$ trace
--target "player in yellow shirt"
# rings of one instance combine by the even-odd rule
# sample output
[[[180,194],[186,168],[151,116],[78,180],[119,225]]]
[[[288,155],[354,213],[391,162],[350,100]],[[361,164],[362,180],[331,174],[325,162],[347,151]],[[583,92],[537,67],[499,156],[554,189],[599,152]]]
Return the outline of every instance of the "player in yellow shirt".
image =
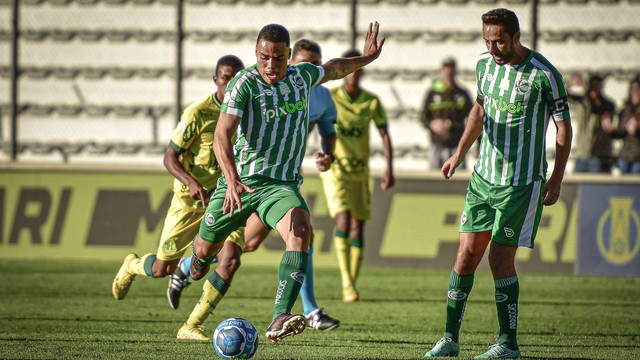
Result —
[[[343,302],[348,303],[359,300],[359,294],[354,286],[363,261],[364,229],[365,223],[370,217],[369,158],[369,122],[374,121],[382,140],[387,167],[381,182],[381,187],[384,191],[394,185],[392,145],[388,131],[386,114],[377,96],[361,88],[360,81],[363,70],[361,69],[344,78],[343,86],[332,89],[331,95],[337,109],[338,115],[336,126],[337,138],[334,154],[335,160],[329,171],[320,174],[328,204],[330,215],[336,222],[334,243],[337,253],[342,280]],[[353,50],[343,54],[346,58],[360,56],[358,51]]]
[[[173,187],[174,195],[167,213],[157,252],[145,254],[141,257],[133,253],[127,255],[112,284],[112,294],[116,300],[121,300],[126,296],[137,275],[153,278],[161,278],[171,274],[175,271],[182,256],[191,246],[192,240],[198,232],[210,197],[222,173],[216,160],[213,150],[214,133],[220,113],[220,107],[224,97],[227,85],[237,72],[244,68],[242,61],[234,55],[227,55],[218,60],[213,78],[216,88],[216,92],[190,105],[184,110],[179,123],[174,130],[164,156],[164,165],[175,178]],[[244,228],[240,228],[228,237],[221,254],[227,253],[225,264],[220,264],[219,269],[224,272],[223,277],[235,273],[244,244]],[[218,290],[223,296],[227,288],[223,286]],[[228,283],[220,277],[217,285]]]

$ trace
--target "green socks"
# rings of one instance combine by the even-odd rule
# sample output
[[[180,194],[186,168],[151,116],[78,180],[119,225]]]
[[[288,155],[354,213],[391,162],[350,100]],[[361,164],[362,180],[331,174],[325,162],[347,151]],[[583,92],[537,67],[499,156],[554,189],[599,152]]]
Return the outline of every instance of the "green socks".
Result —
[[[495,297],[500,333],[497,343],[506,345],[513,350],[518,349],[517,340],[517,326],[518,310],[519,284],[517,275],[507,278],[495,280]]]
[[[285,251],[280,264],[278,275],[278,286],[275,299],[273,321],[278,316],[285,313],[289,313],[293,307],[298,296],[305,277],[308,265],[308,254],[297,251]]]
[[[449,281],[447,297],[447,318],[444,336],[452,339],[455,343],[459,343],[459,334],[466,305],[474,280],[474,274],[466,275],[457,274],[452,268]]]

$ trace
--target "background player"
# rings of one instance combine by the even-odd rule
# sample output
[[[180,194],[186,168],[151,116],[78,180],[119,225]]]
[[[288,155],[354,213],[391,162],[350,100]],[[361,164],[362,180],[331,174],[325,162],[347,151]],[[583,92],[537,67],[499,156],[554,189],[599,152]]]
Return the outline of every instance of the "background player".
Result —
[[[220,112],[220,107],[227,85],[236,73],[245,67],[240,59],[230,54],[218,60],[213,78],[216,88],[216,92],[190,105],[185,109],[166,149],[164,157],[164,165],[175,178],[173,187],[174,195],[166,216],[160,242],[156,254],[145,254],[140,258],[134,253],[127,255],[112,284],[112,292],[115,299],[120,300],[126,296],[136,276],[139,275],[154,278],[164,277],[174,272],[182,255],[190,245],[197,232],[210,196],[221,174],[213,152],[213,136]],[[239,258],[243,245],[243,228],[231,235],[230,248],[234,242],[237,250],[232,250]]]
[[[337,137],[335,152],[335,162],[329,171],[321,174],[330,214],[336,221],[334,244],[337,254],[342,282],[343,302],[348,303],[360,300],[355,285],[363,259],[364,233],[365,221],[370,218],[369,157],[369,122],[374,121],[382,140],[387,167],[380,186],[384,190],[394,186],[392,145],[387,126],[387,119],[381,103],[376,96],[360,87],[360,80],[363,70],[358,70],[344,78],[343,85],[331,90],[331,94],[338,110]],[[347,58],[361,56],[358,51],[353,50],[342,55]]]
[[[447,160],[441,170],[444,177],[449,180],[463,160],[467,151],[482,132],[480,156],[471,176],[460,227],[460,241],[456,260],[449,279],[446,323],[444,335],[424,357],[458,356],[459,350],[459,332],[477,267],[490,243],[489,262],[495,284],[495,299],[500,330],[497,343],[474,359],[518,358],[520,354],[517,338],[519,283],[515,267],[515,255],[519,246],[533,247],[543,205],[553,205],[558,199],[565,168],[571,147],[572,132],[566,93],[562,76],[542,55],[520,44],[520,29],[516,13],[506,9],[494,9],[482,15],[483,35],[488,52],[481,55],[476,65],[477,97],[458,148],[452,157]],[[550,178],[546,180],[545,138],[549,116],[555,121],[557,129],[555,165]]]

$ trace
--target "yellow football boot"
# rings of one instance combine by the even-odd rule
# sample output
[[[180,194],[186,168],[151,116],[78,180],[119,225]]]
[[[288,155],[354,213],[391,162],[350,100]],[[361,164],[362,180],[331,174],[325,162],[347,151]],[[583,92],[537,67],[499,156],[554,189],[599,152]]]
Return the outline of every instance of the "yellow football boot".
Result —
[[[133,274],[128,271],[129,265],[134,260],[138,259],[138,255],[134,253],[131,253],[126,256],[122,265],[113,281],[112,286],[112,292],[113,296],[116,300],[120,300],[124,298],[127,294],[137,274]]]
[[[206,334],[204,330],[204,326],[196,326],[190,325],[185,323],[180,329],[177,334],[177,339],[182,340],[208,341],[210,340]]]

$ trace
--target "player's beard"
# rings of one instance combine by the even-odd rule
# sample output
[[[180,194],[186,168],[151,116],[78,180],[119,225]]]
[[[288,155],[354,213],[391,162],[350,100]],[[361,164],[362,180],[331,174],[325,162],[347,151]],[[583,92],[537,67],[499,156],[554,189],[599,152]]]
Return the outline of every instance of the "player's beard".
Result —
[[[510,51],[505,53],[501,52],[492,55],[497,64],[503,65],[509,63],[512,59],[516,52],[515,47],[515,42],[512,42]],[[500,56],[500,61],[496,60],[496,56]]]

